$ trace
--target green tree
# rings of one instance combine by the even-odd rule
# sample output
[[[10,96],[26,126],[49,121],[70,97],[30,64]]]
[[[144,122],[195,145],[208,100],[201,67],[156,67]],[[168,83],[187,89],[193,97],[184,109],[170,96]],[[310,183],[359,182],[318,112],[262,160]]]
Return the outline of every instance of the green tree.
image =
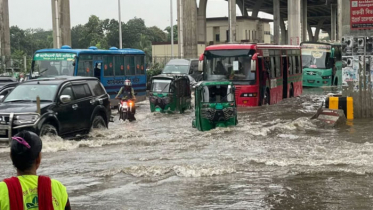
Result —
[[[178,27],[179,26],[175,25],[173,26],[174,40],[174,41],[178,41]],[[166,29],[165,27],[165,31],[169,34],[167,34],[167,41],[170,42],[171,42],[171,28],[169,25]]]
[[[151,27],[149,27],[148,30],[148,36],[151,42],[166,42],[167,40],[167,34],[159,28],[155,26]]]
[[[83,25],[79,24],[79,25],[73,27],[71,31],[72,47],[72,48],[81,49],[85,47],[87,47],[82,44],[84,41],[84,36],[85,30]]]

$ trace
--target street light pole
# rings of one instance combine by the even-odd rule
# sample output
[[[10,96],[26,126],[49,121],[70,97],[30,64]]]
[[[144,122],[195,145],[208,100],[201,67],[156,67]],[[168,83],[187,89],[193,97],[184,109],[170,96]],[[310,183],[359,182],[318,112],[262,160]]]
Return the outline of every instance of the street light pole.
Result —
[[[171,18],[170,16],[171,20],[170,18],[171,34],[171,57],[172,59],[174,55],[173,51],[174,49],[173,50],[174,46],[174,38],[173,23],[173,6],[172,1],[174,0],[170,0],[170,11],[171,15],[170,13]]]
[[[118,0],[118,7],[119,23],[119,49],[122,49],[122,34],[121,19],[121,11],[120,0]]]
[[[59,21],[60,23],[59,18],[59,11],[58,0],[55,0],[55,16],[56,20],[55,18],[56,26],[56,48],[59,49],[60,47],[60,28]]]

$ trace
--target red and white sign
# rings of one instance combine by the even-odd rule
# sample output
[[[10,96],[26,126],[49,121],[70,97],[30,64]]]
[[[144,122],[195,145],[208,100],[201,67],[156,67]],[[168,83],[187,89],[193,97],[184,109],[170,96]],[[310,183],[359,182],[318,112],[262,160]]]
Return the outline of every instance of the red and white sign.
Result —
[[[351,0],[350,11],[350,22],[351,30],[372,29],[373,29],[373,0]]]

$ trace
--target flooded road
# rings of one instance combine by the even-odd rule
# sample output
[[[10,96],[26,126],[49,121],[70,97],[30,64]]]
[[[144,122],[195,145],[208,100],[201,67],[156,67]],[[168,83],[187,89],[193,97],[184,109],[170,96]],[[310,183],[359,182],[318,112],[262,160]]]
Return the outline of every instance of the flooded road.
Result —
[[[143,103],[137,111],[137,123],[113,123],[108,130],[94,131],[88,139],[80,141],[64,141],[58,138],[44,138],[43,159],[39,173],[48,175],[60,181],[67,187],[73,209],[229,209],[296,209],[300,210],[321,209],[371,209],[373,204],[373,131],[370,120],[356,120],[352,123],[336,128],[330,128],[310,119],[325,98],[325,91],[306,88],[302,97],[285,100],[276,105],[241,110],[239,114],[239,123],[238,127],[217,129],[207,132],[200,132],[192,128],[194,113],[190,111],[185,114],[165,115],[150,112],[148,103]],[[0,178],[15,175],[15,171],[11,165],[9,157],[9,149],[0,149]]]

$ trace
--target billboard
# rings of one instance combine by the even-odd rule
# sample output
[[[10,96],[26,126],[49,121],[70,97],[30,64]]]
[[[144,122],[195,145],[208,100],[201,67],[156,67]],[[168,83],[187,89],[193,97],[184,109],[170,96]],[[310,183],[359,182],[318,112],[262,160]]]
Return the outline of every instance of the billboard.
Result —
[[[350,22],[351,30],[372,29],[373,29],[373,0],[351,0],[350,11]]]

